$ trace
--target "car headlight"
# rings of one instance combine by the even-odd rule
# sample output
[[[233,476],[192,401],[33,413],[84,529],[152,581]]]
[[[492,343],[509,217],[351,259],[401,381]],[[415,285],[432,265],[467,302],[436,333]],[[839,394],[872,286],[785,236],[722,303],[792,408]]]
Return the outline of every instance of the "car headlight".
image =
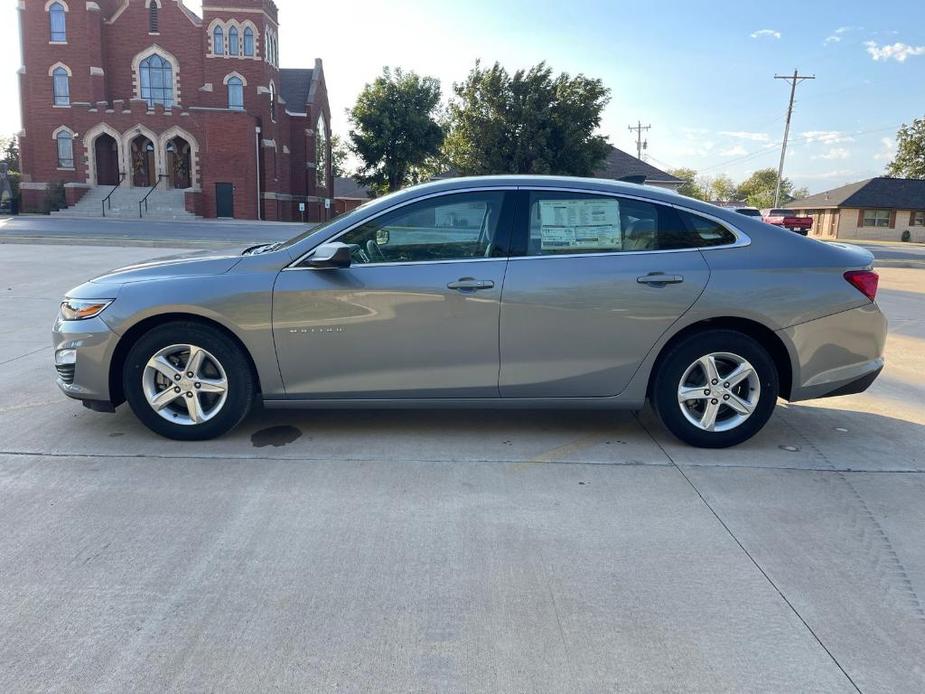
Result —
[[[92,318],[98,315],[112,303],[113,299],[66,299],[61,303],[60,310],[61,318],[66,321],[74,321]]]

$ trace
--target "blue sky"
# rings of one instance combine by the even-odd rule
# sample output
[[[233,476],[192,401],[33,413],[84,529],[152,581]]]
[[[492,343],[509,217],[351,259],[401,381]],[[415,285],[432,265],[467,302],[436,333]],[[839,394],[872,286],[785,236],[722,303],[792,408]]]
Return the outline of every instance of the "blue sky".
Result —
[[[789,86],[772,75],[799,69],[818,78],[799,87],[785,175],[815,192],[881,173],[891,156],[896,127],[925,113],[925,1],[911,0],[879,2],[803,0],[650,2],[563,2],[476,0],[454,3],[424,0],[331,3],[279,0],[282,64],[288,67],[310,66],[316,56],[323,59],[332,103],[334,131],[347,132],[345,112],[361,88],[387,63],[440,77],[447,95],[454,80],[462,79],[477,57],[488,63],[498,60],[512,70],[546,59],[555,69],[601,77],[613,93],[601,127],[612,143],[631,152],[635,146],[626,126],[639,120],[650,124],[648,159],[661,168],[687,166],[709,175],[725,173],[739,180],[754,169],[778,164]],[[16,46],[15,1],[5,0],[0,8],[0,46]],[[0,58],[0,90],[14,90],[19,59],[15,50]],[[0,111],[0,133],[15,132],[20,115],[8,100]],[[198,11],[198,2],[186,3]]]

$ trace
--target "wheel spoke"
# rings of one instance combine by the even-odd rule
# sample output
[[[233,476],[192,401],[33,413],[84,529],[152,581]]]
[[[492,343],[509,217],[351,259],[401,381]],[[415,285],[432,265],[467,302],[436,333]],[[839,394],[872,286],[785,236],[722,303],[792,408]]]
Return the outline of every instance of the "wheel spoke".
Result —
[[[168,405],[182,395],[175,392],[171,385],[152,398],[150,398],[150,403],[153,408],[158,411],[163,410]]]
[[[227,382],[223,379],[219,379],[215,380],[211,379],[199,379],[200,386],[199,391],[202,393],[208,393],[219,394],[224,393],[227,389]]]
[[[194,376],[198,375],[205,357],[205,351],[195,346],[190,346],[190,354],[186,366],[186,371],[191,372]]]
[[[199,423],[204,421],[204,416],[198,395],[194,393],[191,398],[184,396],[183,400],[186,405],[190,419],[195,423]]]
[[[754,405],[753,405],[735,394],[730,394],[730,399],[724,403],[741,415],[750,415],[754,409]]]
[[[157,356],[148,361],[147,366],[157,371],[170,381],[172,383],[174,382],[176,376],[181,375],[181,371],[174,367],[165,356]]]
[[[700,358],[698,361],[706,376],[708,385],[718,380],[719,376],[716,361],[712,355],[707,355]]]
[[[724,378],[724,382],[729,383],[729,388],[735,387],[737,385],[754,374],[754,371],[750,364],[744,363],[737,367],[734,371]]]
[[[712,400],[705,405],[704,412],[700,420],[700,425],[704,430],[713,431],[716,422],[716,418],[720,407],[718,404],[713,404]]]
[[[701,386],[694,387],[680,386],[678,393],[678,400],[683,404],[684,402],[696,400],[705,400],[711,397],[707,394],[705,394],[705,388]]]

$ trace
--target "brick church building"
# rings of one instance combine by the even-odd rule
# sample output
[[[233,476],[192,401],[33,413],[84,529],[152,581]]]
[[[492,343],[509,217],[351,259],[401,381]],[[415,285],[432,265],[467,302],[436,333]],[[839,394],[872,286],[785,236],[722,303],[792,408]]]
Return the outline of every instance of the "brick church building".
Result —
[[[301,219],[300,202],[305,204],[304,219],[317,222],[333,215],[330,114],[321,60],[309,69],[280,69],[278,15],[274,0],[216,0],[214,6],[207,0],[201,19],[178,0],[18,0],[24,61],[20,70],[23,130],[20,134],[23,208],[40,210],[53,189],[63,184],[68,205],[95,204],[116,187],[119,197],[135,206],[149,192],[177,202],[180,214],[274,220]]]

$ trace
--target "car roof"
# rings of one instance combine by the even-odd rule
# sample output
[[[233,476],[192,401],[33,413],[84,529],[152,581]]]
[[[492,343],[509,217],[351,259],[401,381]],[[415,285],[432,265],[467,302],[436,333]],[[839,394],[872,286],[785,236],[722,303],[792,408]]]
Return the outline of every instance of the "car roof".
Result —
[[[493,175],[482,176],[457,177],[438,180],[413,186],[388,196],[390,204],[436,193],[475,188],[502,187],[529,187],[559,189],[577,189],[649,198],[655,201],[682,206],[712,214],[724,209],[680,194],[672,190],[656,186],[595,178],[560,176],[526,175]]]

